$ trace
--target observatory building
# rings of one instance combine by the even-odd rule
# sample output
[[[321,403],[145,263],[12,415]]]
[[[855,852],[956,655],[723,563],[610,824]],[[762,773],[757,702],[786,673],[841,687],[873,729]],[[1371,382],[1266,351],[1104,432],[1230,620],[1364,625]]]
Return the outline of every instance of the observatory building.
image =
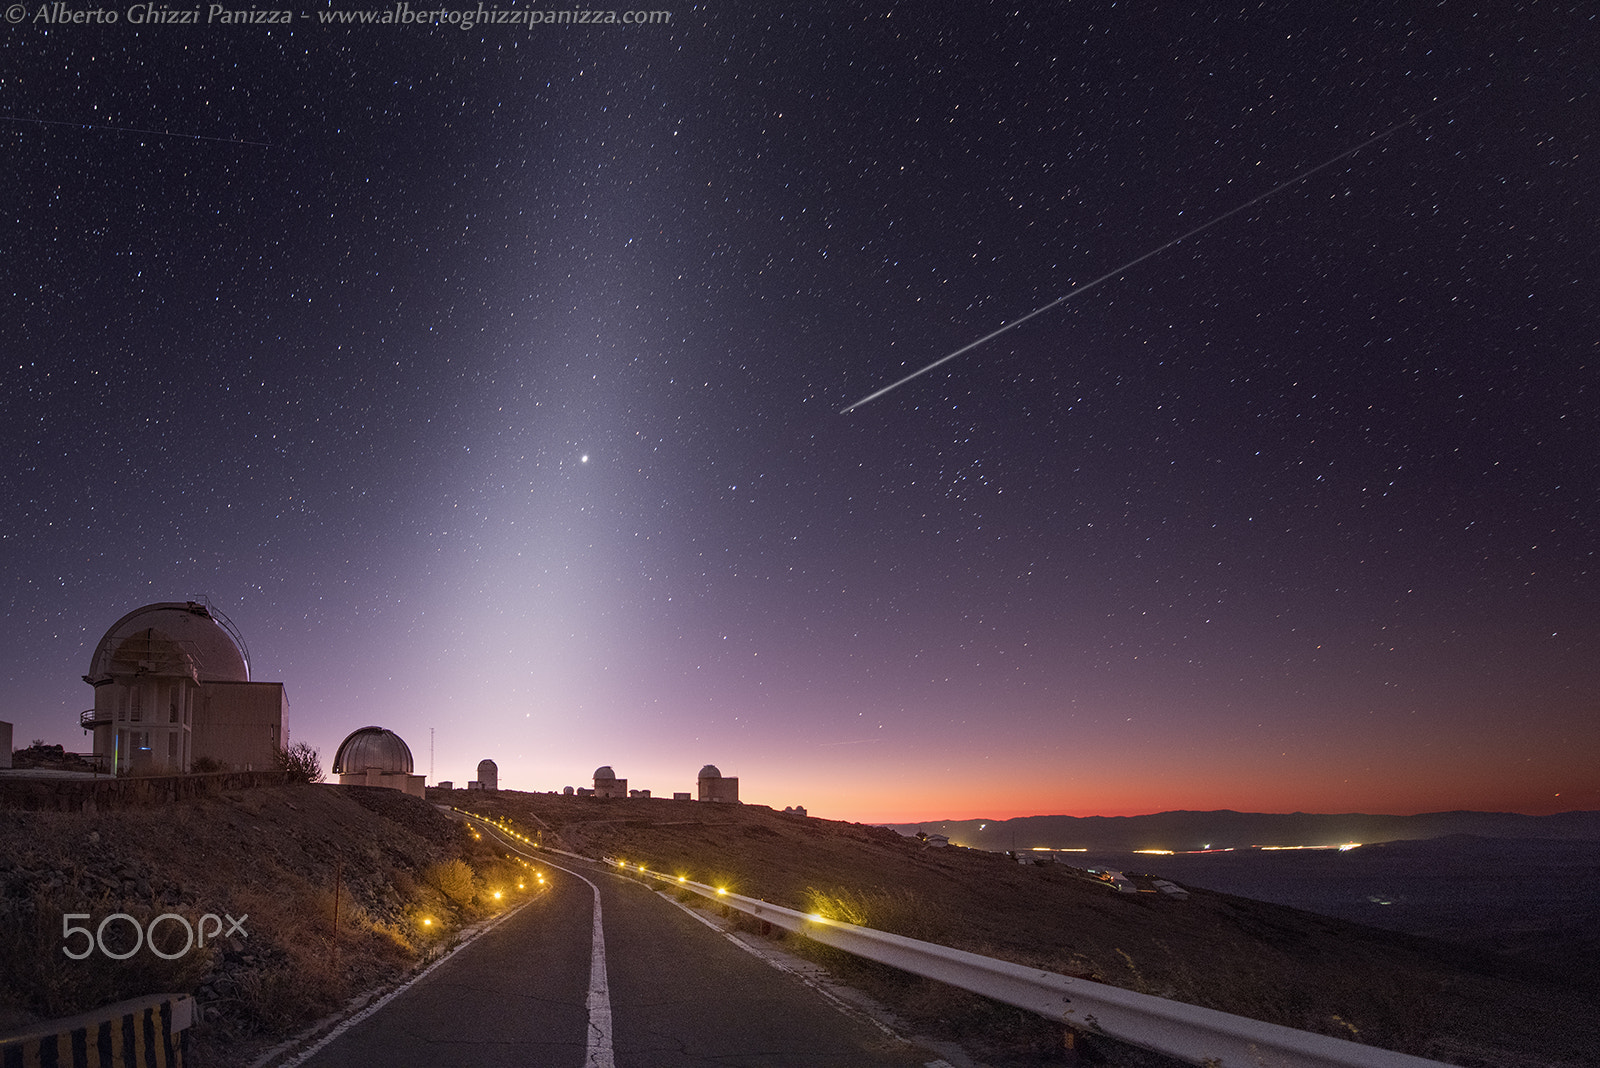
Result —
[[[738,788],[738,777],[724,777],[716,766],[708,764],[701,769],[698,776],[698,801],[711,802],[739,803]]]
[[[366,726],[352,733],[339,745],[331,768],[340,785],[365,785],[397,789],[420,798],[425,796],[425,776],[413,774],[413,757],[407,745],[395,732],[376,726]]]
[[[278,751],[283,745],[287,729],[288,703],[282,683],[250,681],[248,649],[228,619],[204,604],[193,601],[154,603],[132,611],[113,624],[97,645],[84,681],[94,687],[94,707],[80,715],[80,726],[93,733],[93,751],[115,775],[188,773],[194,761],[206,758],[229,770],[271,770]]]
[[[601,798],[611,798],[616,797],[623,798],[628,797],[627,780],[617,778],[611,766],[601,766],[594,772],[594,796]]]
[[[488,791],[494,791],[498,789],[498,773],[497,764],[491,759],[484,759],[477,765],[478,784],[480,789]]]

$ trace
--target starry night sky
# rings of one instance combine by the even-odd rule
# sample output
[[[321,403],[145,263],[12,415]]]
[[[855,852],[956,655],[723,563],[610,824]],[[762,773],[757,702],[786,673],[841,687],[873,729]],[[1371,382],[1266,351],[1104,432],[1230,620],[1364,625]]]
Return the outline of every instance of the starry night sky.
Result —
[[[257,679],[286,683],[292,736],[331,754],[349,730],[378,723],[407,738],[421,770],[462,783],[489,756],[513,789],[586,785],[599,763],[658,795],[689,789],[703,762],[741,778],[744,799],[860,821],[1209,809],[1402,812],[1600,808],[1600,218],[1600,24],[1591,5],[1212,5],[684,3],[666,26],[325,27],[309,3],[293,27],[82,25],[0,25],[0,352],[2,380],[0,713],[17,735],[88,749],[74,717],[93,700],[80,678],[104,629],[141,603],[208,596],[244,633]],[[848,415],[844,406],[1399,122],[1387,138]]]

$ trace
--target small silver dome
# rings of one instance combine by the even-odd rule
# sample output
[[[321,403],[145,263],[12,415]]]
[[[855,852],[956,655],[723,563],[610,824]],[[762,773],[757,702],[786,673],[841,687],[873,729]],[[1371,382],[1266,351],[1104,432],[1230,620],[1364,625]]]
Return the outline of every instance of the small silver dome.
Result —
[[[410,774],[414,771],[412,754],[404,741],[392,731],[376,726],[366,726],[352,733],[341,743],[335,755],[332,768],[333,774],[361,774],[369,770],[377,770],[384,773],[399,773]]]
[[[721,778],[721,772],[715,765],[707,764],[700,771],[698,777],[702,779],[709,778]]]
[[[615,781],[617,777],[611,766],[602,766],[596,769],[593,777],[596,782],[610,782]]]

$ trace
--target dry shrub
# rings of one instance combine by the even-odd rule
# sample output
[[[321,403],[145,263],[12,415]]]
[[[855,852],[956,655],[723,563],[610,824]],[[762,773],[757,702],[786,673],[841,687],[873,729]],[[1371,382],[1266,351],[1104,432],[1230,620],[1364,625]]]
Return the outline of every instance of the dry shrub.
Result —
[[[474,874],[472,868],[461,859],[453,859],[446,862],[429,866],[425,878],[427,884],[440,892],[448,900],[458,905],[464,906],[470,903],[474,895]]]
[[[939,942],[953,927],[953,918],[910,890],[859,889],[845,888],[826,890],[807,888],[805,911],[855,925],[926,941]]]
[[[418,951],[412,933],[403,926],[387,921],[378,921],[371,926],[370,931],[374,939],[372,943],[377,954],[391,959],[397,962],[408,961],[414,958]]]

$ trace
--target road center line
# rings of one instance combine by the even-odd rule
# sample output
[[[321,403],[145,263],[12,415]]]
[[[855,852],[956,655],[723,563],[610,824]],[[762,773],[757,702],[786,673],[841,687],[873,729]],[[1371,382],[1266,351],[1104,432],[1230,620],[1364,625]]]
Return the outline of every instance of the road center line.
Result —
[[[540,857],[540,862],[574,876],[590,886],[594,894],[591,968],[587,1005],[589,1017],[587,1051],[584,1068],[615,1068],[612,1040],[612,1021],[605,955],[600,892],[597,885],[576,871],[550,862],[547,858]]]
[[[594,895],[590,982],[587,1000],[588,1020],[588,1040],[584,1068],[615,1068],[612,1033],[612,1020],[605,955],[600,892],[596,884],[577,871],[551,862],[548,857],[527,852],[509,840],[491,823],[483,821],[481,825],[494,833],[496,838],[515,852],[573,876],[591,887]]]

